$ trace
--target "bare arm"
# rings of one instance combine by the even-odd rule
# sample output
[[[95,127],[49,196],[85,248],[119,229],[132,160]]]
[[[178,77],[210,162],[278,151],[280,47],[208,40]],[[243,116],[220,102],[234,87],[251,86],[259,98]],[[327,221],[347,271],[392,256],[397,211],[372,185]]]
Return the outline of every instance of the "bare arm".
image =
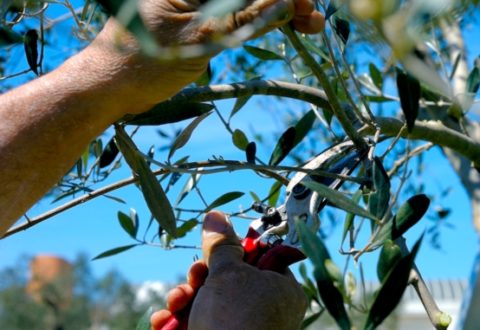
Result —
[[[6,94],[0,96],[0,188],[0,232],[4,232],[55,184],[73,165],[89,143],[112,123],[128,113],[141,113],[153,105],[170,97],[197,78],[205,69],[209,58],[199,58],[165,63],[143,57],[132,37],[111,20],[93,43],[54,71]],[[229,20],[219,22],[208,22],[200,24],[196,21],[199,2],[192,0],[143,0],[142,7],[146,23],[162,44],[193,44],[203,42],[216,32],[229,32],[259,16],[265,9],[275,4],[281,4],[298,29],[303,32],[318,32],[323,26],[323,21],[319,13],[314,11],[310,0],[257,0]],[[117,49],[120,41],[122,51]]]

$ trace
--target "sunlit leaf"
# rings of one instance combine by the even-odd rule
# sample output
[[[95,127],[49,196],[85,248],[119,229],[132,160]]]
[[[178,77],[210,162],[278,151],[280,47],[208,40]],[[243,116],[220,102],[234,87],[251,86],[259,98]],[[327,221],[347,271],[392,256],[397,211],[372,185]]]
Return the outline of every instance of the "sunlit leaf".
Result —
[[[104,252],[98,255],[91,260],[97,260],[103,258],[109,257],[123,252],[128,250],[134,247],[138,246],[138,244],[130,244],[132,245],[127,245],[111,249]]]
[[[383,77],[381,72],[379,70],[373,63],[369,63],[369,70],[370,76],[372,80],[376,87],[380,90],[382,90],[383,81]]]
[[[233,132],[232,136],[232,140],[234,145],[241,150],[246,150],[246,148],[249,142],[248,139],[243,131],[239,129],[237,129]]]
[[[24,39],[24,47],[28,65],[33,72],[38,76],[38,33],[36,29],[31,29],[26,32]]]
[[[307,135],[313,126],[314,122],[315,122],[316,118],[315,112],[313,110],[309,110],[298,122],[295,126],[296,132],[294,142],[294,146],[298,145]]]
[[[222,205],[226,204],[230,202],[243,196],[245,194],[242,192],[235,191],[233,192],[229,192],[224,194],[213,201],[205,210],[205,212],[207,212]]]
[[[369,102],[376,103],[382,103],[398,101],[394,98],[388,97],[389,96],[377,95],[365,95],[365,99]]]
[[[254,201],[255,202],[260,202],[261,200],[257,194],[253,191],[250,191],[249,193],[252,198]]]
[[[119,150],[115,142],[115,138],[111,138],[105,147],[99,159],[99,167],[102,168],[109,166],[115,159],[119,152]]]
[[[428,209],[431,200],[424,194],[419,194],[408,199],[398,210],[396,215],[382,227],[377,236],[375,241],[372,245],[373,248],[377,247],[382,244],[386,239],[390,239],[394,240],[401,236],[410,228],[418,222],[424,215]]]
[[[142,316],[138,322],[136,326],[135,330],[151,330],[151,326],[150,319],[153,312],[153,308],[151,307],[148,308],[148,309]]]
[[[479,89],[480,85],[480,70],[478,67],[474,67],[470,73],[469,74],[467,79],[467,83],[466,88],[468,93],[472,93],[476,94]]]
[[[411,253],[404,257],[395,264],[384,280],[369,311],[364,330],[374,330],[384,321],[387,316],[391,314],[400,301],[403,294],[408,284],[411,270],[414,264],[414,260],[420,246],[423,236],[415,243]]]
[[[277,203],[280,195],[280,191],[282,186],[282,183],[279,181],[275,181],[273,185],[271,187],[269,191],[269,195],[268,202],[269,206],[276,206]]]
[[[231,118],[239,111],[243,108],[251,97],[251,95],[248,96],[238,97],[230,114],[230,118]]]
[[[141,126],[150,125],[160,125],[178,122],[187,119],[197,117],[208,112],[214,108],[214,106],[206,103],[183,101],[182,102],[176,101],[165,101],[156,105],[151,109],[143,113],[136,115],[129,115],[124,118],[123,119],[126,125],[137,125]]]
[[[296,135],[296,131],[295,127],[289,127],[281,136],[278,141],[273,151],[269,161],[269,165],[273,166],[277,165],[287,156],[289,152],[293,149]]]
[[[195,129],[210,113],[204,113],[198,117],[193,120],[188,126],[184,128],[180,134],[173,143],[172,147],[171,147],[169,152],[168,159],[170,159],[176,151],[186,145],[191,136],[191,135]]]
[[[355,213],[348,212],[345,218],[343,231],[342,236],[342,243],[343,243],[349,230],[352,228],[355,216]],[[351,201],[357,204],[358,204],[362,195],[362,191],[358,190],[353,196]]]
[[[131,217],[120,211],[119,211],[117,215],[119,222],[121,226],[131,237],[135,238],[137,233],[137,230],[136,225],[132,219],[131,218]]]
[[[252,46],[244,45],[243,47],[248,53],[257,58],[264,61],[271,60],[282,60],[285,59],[281,56],[269,50],[264,49]]]
[[[376,157],[374,159],[372,172],[373,182],[374,187],[375,191],[369,195],[369,199],[368,208],[370,213],[371,213],[379,219],[382,219],[389,206],[390,196],[390,179],[387,174],[380,159]]]
[[[384,243],[380,253],[379,260],[377,264],[377,275],[380,281],[383,282],[389,272],[401,258],[402,256],[401,250],[398,244],[388,238]]]
[[[126,133],[122,127],[117,125],[115,128],[117,144],[125,159],[128,164],[137,178],[141,187],[141,190],[149,209],[162,228],[166,230],[168,234],[175,237],[176,221],[172,208],[164,191],[144,159],[140,154],[134,143]]]
[[[199,221],[195,219],[191,219],[187,221],[186,221],[180,226],[177,229],[177,238],[180,238],[186,236],[187,233],[191,231],[194,227],[198,225]]]
[[[200,179],[201,175],[200,173],[195,173],[190,176],[190,177],[185,184],[178,196],[177,200],[175,204],[176,205],[180,204],[185,197],[190,193],[192,189],[194,189],[196,185]],[[198,169],[201,170],[201,168]]]
[[[279,164],[288,154],[293,148],[301,142],[308,133],[312,127],[315,121],[316,116],[313,110],[310,110],[300,119],[294,127],[290,127],[282,134],[275,147],[273,151],[270,159],[269,164],[274,166]]]
[[[352,200],[346,197],[342,193],[327,186],[313,181],[309,181],[307,182],[302,182],[306,187],[318,193],[322,197],[327,199],[331,203],[341,209],[348,212],[364,217],[374,220],[378,220],[375,216],[360,206]]]

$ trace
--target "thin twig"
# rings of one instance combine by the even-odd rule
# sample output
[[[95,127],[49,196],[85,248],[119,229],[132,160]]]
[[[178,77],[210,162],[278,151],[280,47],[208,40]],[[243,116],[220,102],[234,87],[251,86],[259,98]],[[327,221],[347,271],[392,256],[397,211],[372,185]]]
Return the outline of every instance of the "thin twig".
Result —
[[[290,26],[284,26],[283,31],[290,41],[304,62],[312,71],[327,95],[329,103],[331,104],[331,109],[334,114],[351,140],[355,143],[359,150],[367,150],[368,146],[364,139],[358,133],[351,120],[346,113],[329,81],[328,77],[321,67],[310,53],[305,47],[297,35]]]
[[[238,161],[218,160],[211,161],[186,163],[176,166],[155,162],[165,167],[152,172],[155,176],[173,172],[188,173],[192,169],[206,167],[221,167],[207,173],[216,173],[222,171],[226,171],[230,172],[236,170],[255,170],[269,175],[287,185],[288,180],[277,173],[273,172],[273,170],[293,172],[297,172],[314,173],[320,175],[360,183],[361,179],[331,173],[327,171],[311,170],[301,168],[282,166],[269,166],[255,165],[250,163]],[[68,202],[60,206],[48,211],[17,226],[13,227],[2,236],[2,239],[31,227],[69,209],[93,199],[136,182],[138,181],[134,177],[130,177],[86,194]]]

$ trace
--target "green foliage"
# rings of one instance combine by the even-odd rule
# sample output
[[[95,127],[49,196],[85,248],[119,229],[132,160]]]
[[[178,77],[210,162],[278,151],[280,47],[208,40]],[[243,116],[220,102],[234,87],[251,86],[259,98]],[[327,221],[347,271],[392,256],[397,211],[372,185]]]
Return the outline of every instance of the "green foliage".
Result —
[[[345,309],[342,293],[338,289],[334,282],[338,280],[338,272],[336,269],[332,271],[333,268],[329,253],[321,240],[302,223],[298,221],[297,227],[302,246],[306,254],[312,262],[314,266],[314,275],[316,282],[319,295],[322,300],[325,307],[337,323],[340,329],[347,330],[351,328],[351,323]],[[335,274],[334,278],[330,275],[333,273]]]
[[[176,150],[177,150],[185,146],[189,140],[193,132],[197,127],[204,119],[210,115],[210,111],[199,116],[192,120],[192,121],[178,136],[174,141],[169,153],[168,158],[169,159],[172,157]]]
[[[282,134],[277,143],[274,149],[270,158],[269,165],[277,165],[288,155],[291,150],[301,142],[311,129],[316,118],[315,114],[311,109],[299,120],[295,126],[291,126]]]
[[[419,102],[421,93],[421,89],[419,81],[410,75],[409,75],[399,70],[397,72],[397,86],[403,113],[405,117],[407,124],[408,130],[411,132],[414,126],[419,110]]]
[[[104,327],[109,329],[128,330],[134,329],[141,317],[150,306],[161,308],[165,306],[165,297],[158,292],[152,291],[146,301],[136,301],[136,293],[137,287],[133,284],[128,282],[119,272],[110,271],[99,277],[92,275],[89,258],[84,255],[78,255],[72,264],[73,272],[73,296],[69,306],[55,312],[49,304],[35,302],[26,292],[25,288],[28,282],[28,263],[29,259],[24,256],[12,267],[0,270],[0,328],[11,330],[40,329],[54,329],[56,325],[70,330],[80,330]]]
[[[380,159],[378,158],[374,158],[373,166],[372,170],[373,184],[374,192],[369,195],[368,204],[368,208],[370,213],[374,215],[378,219],[382,219],[384,216],[389,206],[390,196],[390,187],[391,189],[390,179],[384,168]]]
[[[372,330],[378,327],[391,312],[392,312],[399,302],[408,284],[410,273],[414,264],[414,260],[420,246],[423,236],[415,243],[411,253],[403,257],[395,263],[383,280],[381,286],[369,311],[366,323],[364,329],[368,330]]]
[[[132,244],[112,248],[98,255],[95,259],[116,255],[137,246],[155,244],[167,249],[176,247],[173,239],[187,236],[200,223],[202,214],[211,209],[232,207],[244,193],[237,187],[220,186],[212,203],[205,202],[202,190],[209,186],[208,174],[248,168],[264,180],[268,192],[250,191],[251,199],[278,206],[284,197],[283,186],[301,166],[320,150],[345,139],[367,141],[372,150],[356,171],[340,174],[348,178],[340,191],[314,181],[305,184],[328,201],[326,214],[336,222],[340,215],[332,206],[346,212],[341,245],[349,237],[349,253],[357,260],[370,251],[382,247],[377,268],[383,286],[368,306],[359,306],[351,294],[358,286],[352,274],[339,272],[318,235],[300,226],[303,246],[315,267],[314,276],[309,277],[304,267],[301,271],[307,297],[327,309],[342,329],[364,323],[367,329],[378,326],[393,310],[407,284],[406,279],[419,245],[415,245],[412,253],[402,256],[395,242],[426,214],[430,201],[416,182],[416,175],[422,175],[423,154],[421,142],[405,140],[414,138],[439,144],[438,137],[447,131],[416,130],[411,135],[399,130],[397,108],[404,115],[409,134],[413,132],[418,119],[441,121],[455,132],[449,145],[439,145],[456,150],[456,139],[460,137],[462,143],[472,141],[464,129],[477,114],[471,108],[480,84],[478,63],[468,69],[465,90],[469,97],[451,94],[456,72],[462,67],[463,55],[451,56],[451,48],[440,23],[456,24],[455,20],[460,17],[468,27],[468,14],[474,4],[462,0],[461,7],[442,12],[435,1],[418,2],[415,7],[401,1],[382,2],[366,0],[344,3],[330,1],[324,10],[330,24],[323,35],[297,35],[301,45],[295,49],[284,33],[274,33],[240,49],[224,52],[225,67],[212,65],[219,75],[213,77],[211,67],[193,84],[173,97],[154,106],[145,113],[125,116],[117,124],[115,138],[108,133],[92,142],[72,169],[51,193],[55,203],[79,196],[89,199],[106,179],[126,162],[132,170],[153,218],[142,225],[136,212],[112,214],[112,218],[132,240]],[[52,21],[48,11],[42,12],[43,1],[30,1],[0,5],[0,66],[5,69],[16,48],[24,47],[26,58],[25,69],[39,74],[50,69],[41,56],[46,46],[58,44],[52,38],[61,30],[56,26],[46,27],[39,24],[41,14],[46,22]],[[109,15],[113,15],[137,37],[143,50],[155,56],[159,48],[138,14],[137,0],[97,0]],[[196,160],[187,147],[206,116],[218,132],[222,124],[234,146],[243,151],[237,159],[226,159],[215,149],[205,148],[205,158]],[[88,1],[69,29],[62,28],[61,33],[70,30],[82,38],[93,37],[105,20],[97,5]],[[126,124],[143,135],[142,126],[159,126],[159,141],[148,141],[148,155],[143,154],[124,130]],[[214,0],[201,7],[201,19],[228,14],[239,9],[243,1]],[[248,130],[237,124],[238,112],[253,105],[256,111],[273,110],[268,126],[256,112],[241,114],[250,116]],[[33,316],[25,315],[6,325],[10,315],[0,314],[0,329],[32,328]],[[122,315],[117,315],[109,326],[116,329],[134,328],[145,306],[133,322],[122,322]],[[312,310],[303,327],[325,318],[324,309]],[[460,150],[464,157],[478,163],[478,154],[470,153],[473,142]],[[290,83],[287,87],[274,81],[264,84],[250,84],[259,78],[284,80]],[[369,242],[361,248],[357,239],[360,232],[371,234]],[[25,301],[26,306],[35,310],[34,316],[40,320],[46,311],[30,306],[31,301]],[[100,194],[119,203],[129,203],[115,196],[113,187],[111,192]],[[450,210],[439,208],[435,216],[443,220],[451,214]],[[223,109],[219,99],[234,98],[234,105]],[[19,300],[27,298],[14,290],[8,293],[4,295]],[[287,171],[278,167],[287,157],[291,168]],[[88,328],[92,322],[85,316],[85,322],[78,322],[80,328]],[[362,13],[354,4],[371,4]],[[432,237],[438,234],[439,225],[428,230]],[[66,6],[66,2],[48,2],[48,6]],[[187,156],[174,161],[180,148]],[[17,23],[12,20],[21,12],[27,13]],[[398,208],[397,202],[412,195],[417,193]],[[103,285],[111,288],[116,280],[108,279]],[[359,310],[364,314],[361,323],[356,318]],[[78,313],[88,309],[78,302]],[[294,99],[303,104],[290,103],[286,98]],[[271,150],[266,160],[263,150]],[[201,205],[192,210],[189,203]],[[253,95],[258,103],[249,102]],[[178,123],[189,118],[191,123]],[[301,118],[293,124],[291,118]],[[146,228],[143,236],[138,230]]]
[[[126,133],[122,127],[116,125],[116,139],[119,148],[135,175],[138,179],[146,202],[153,216],[164,230],[171,236],[175,237],[176,225],[176,220],[170,203],[167,198],[165,193],[149,167],[131,139]]]
[[[233,191],[224,194],[213,201],[205,210],[205,212],[209,211],[228,203],[237,199],[243,196],[244,194],[243,192]]]

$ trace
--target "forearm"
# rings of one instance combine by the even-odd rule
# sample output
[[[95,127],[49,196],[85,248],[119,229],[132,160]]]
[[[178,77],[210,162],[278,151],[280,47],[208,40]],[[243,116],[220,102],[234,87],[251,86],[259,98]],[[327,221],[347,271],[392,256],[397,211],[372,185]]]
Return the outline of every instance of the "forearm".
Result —
[[[62,176],[71,168],[90,142],[112,123],[122,117],[125,113],[146,111],[154,102],[168,98],[175,90],[159,91],[149,98],[137,90],[135,80],[144,79],[141,75],[142,68],[138,68],[138,76],[125,77],[126,74],[137,73],[128,66],[138,66],[134,57],[117,54],[113,47],[102,44],[102,37],[99,40],[52,72],[12,91],[0,96],[0,205],[2,212],[0,220],[0,232],[5,232],[16,220],[57,183]],[[161,71],[161,66],[152,71]]]
[[[105,103],[101,106],[95,103],[102,95],[98,93],[93,97],[91,90],[96,87],[88,82],[88,77],[81,77],[73,65],[79,65],[83,58],[73,58],[60,68],[49,74],[16,89],[0,97],[0,179],[0,208],[2,212],[0,223],[0,232],[4,232],[31,206],[49,190],[69,169],[91,140],[116,119],[114,114],[102,110],[102,107],[113,106]]]

